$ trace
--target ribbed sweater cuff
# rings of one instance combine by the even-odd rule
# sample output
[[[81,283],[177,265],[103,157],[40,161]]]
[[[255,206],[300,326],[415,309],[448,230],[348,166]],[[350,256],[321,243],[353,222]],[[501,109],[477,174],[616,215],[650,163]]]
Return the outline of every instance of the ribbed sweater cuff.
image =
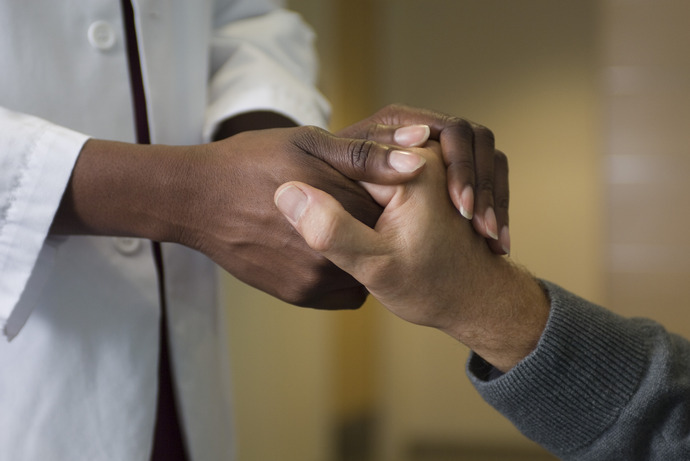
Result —
[[[647,354],[639,327],[634,323],[580,298],[549,282],[543,282],[551,301],[551,314],[545,330],[535,351],[507,373],[491,379],[495,375],[493,367],[476,354],[472,354],[468,362],[468,375],[482,397],[516,425],[525,435],[554,453],[567,454],[590,444],[613,424],[638,387],[646,366]]]

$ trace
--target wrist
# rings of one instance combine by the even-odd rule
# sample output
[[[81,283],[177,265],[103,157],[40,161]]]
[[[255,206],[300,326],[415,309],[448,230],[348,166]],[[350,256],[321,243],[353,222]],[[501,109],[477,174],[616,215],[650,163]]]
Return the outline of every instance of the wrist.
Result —
[[[60,234],[127,236],[163,241],[175,241],[180,232],[179,224],[182,220],[179,216],[184,207],[180,200],[186,196],[179,191],[184,175],[184,161],[187,151],[196,147],[176,147],[157,145],[141,145],[91,139],[83,147],[61,201],[51,228],[51,233]]]
[[[540,283],[526,270],[516,265],[506,258],[496,256],[491,278],[478,294],[472,297],[472,304],[467,307],[468,314],[459,322],[444,331],[463,343],[489,363],[503,372],[508,371],[533,351],[536,347],[547,323],[550,310],[550,302]]]

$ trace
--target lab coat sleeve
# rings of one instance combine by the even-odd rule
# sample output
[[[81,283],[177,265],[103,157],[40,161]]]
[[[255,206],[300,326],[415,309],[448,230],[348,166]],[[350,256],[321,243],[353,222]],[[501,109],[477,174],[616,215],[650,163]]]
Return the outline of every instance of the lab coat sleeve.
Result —
[[[232,17],[243,13],[240,7],[243,2],[227,2],[232,4],[231,10],[218,12],[212,39],[211,60],[211,77],[204,133],[204,139],[209,140],[220,122],[240,113],[259,110],[267,110],[279,113],[303,125],[326,126],[330,110],[328,103],[315,87],[317,76],[317,60],[313,44],[315,35],[298,14],[280,8],[264,6],[264,12],[255,6],[249,17]]]
[[[10,111],[0,107],[0,330],[10,339],[27,318],[31,306],[31,302],[19,303],[31,278],[32,283],[40,284],[42,270],[33,271],[39,258],[50,260],[51,249],[44,246],[48,232],[71,174],[76,159],[87,137],[83,135],[35,117]]]

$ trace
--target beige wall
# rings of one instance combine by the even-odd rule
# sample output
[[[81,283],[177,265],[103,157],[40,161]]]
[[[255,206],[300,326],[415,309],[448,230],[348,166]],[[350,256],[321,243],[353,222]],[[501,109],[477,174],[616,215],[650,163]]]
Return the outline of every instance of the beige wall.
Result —
[[[591,0],[383,0],[372,1],[294,0],[289,3],[313,23],[319,35],[324,67],[323,89],[335,104],[335,128],[390,102],[403,102],[465,116],[491,127],[511,163],[513,257],[539,274],[597,301],[605,301],[602,253],[601,121],[598,91],[598,2]],[[478,397],[463,374],[467,350],[438,332],[402,323],[371,301],[362,312],[332,314],[301,310],[287,306],[228,279],[233,307],[230,312],[237,407],[240,460],[335,460],[333,434],[339,418],[372,410],[381,418],[376,460],[402,461],[410,443],[531,448],[530,444]],[[364,12],[365,20],[352,20]]]
[[[687,203],[690,196],[690,184],[687,179],[690,169],[690,55],[687,50],[690,36],[687,20],[690,16],[690,2],[683,0],[640,0],[633,2],[609,0],[603,13],[606,29],[604,54],[607,65],[604,101],[607,108],[606,129],[606,173],[609,231],[606,236],[606,262],[611,308],[627,315],[651,316],[673,331],[690,337],[690,322],[686,321],[688,300],[690,296],[690,243],[687,237],[690,220]]]

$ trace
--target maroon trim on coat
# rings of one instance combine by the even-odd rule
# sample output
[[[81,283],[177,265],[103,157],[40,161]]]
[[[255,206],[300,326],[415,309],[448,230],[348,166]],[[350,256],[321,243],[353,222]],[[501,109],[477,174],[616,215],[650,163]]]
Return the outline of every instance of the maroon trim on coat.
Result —
[[[169,352],[169,346],[163,260],[162,250],[159,242],[152,242],[152,249],[158,276],[158,285],[161,311],[157,405],[151,461],[188,461],[188,457],[177,408],[176,399]],[[150,138],[146,102],[134,18],[133,8],[130,0],[121,0],[122,5],[131,88],[132,92],[137,144],[150,144]]]

